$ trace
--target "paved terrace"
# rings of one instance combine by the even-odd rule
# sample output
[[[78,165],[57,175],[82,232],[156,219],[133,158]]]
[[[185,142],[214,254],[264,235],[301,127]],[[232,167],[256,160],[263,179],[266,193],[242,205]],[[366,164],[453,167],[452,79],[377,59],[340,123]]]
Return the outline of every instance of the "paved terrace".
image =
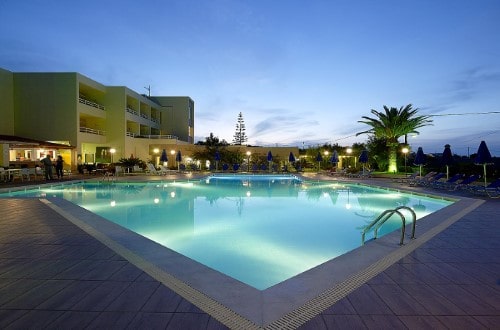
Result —
[[[419,329],[499,329],[500,320],[500,199],[471,199],[467,211],[455,211],[455,216],[447,217],[448,226],[441,231],[425,237],[417,231],[417,239],[401,248],[408,251],[380,267],[364,280],[347,280],[348,285],[334,287],[324,294],[331,298],[312,300],[274,322],[252,322],[227,310],[221,314],[204,296],[194,297],[184,292],[182,284],[161,275],[134,260],[134,256],[104,240],[99,234],[79,227],[45,201],[36,199],[0,199],[0,329],[50,328],[91,328],[206,329],[245,328],[356,329],[368,328]],[[369,179],[364,183],[405,189],[409,187],[386,179]],[[316,175],[311,179],[332,179]],[[0,184],[0,190],[9,189],[6,184]],[[409,188],[422,193],[423,188]],[[136,179],[158,179],[141,177]]]

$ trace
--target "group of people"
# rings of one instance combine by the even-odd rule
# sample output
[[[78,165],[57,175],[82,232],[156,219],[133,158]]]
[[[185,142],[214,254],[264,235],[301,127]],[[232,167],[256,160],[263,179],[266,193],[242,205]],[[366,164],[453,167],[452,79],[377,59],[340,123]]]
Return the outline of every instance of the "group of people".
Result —
[[[52,180],[54,179],[53,175],[53,171],[54,163],[52,162],[50,154],[47,154],[46,157],[41,160],[41,162],[44,167],[45,179],[48,180]],[[62,179],[63,177],[63,165],[64,161],[61,155],[59,155],[56,160],[55,162],[55,166],[56,174],[58,179]]]

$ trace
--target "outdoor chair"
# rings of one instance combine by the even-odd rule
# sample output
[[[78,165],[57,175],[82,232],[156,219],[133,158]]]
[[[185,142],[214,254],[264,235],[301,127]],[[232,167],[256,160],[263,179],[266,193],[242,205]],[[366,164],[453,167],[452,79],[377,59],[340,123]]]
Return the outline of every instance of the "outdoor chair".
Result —
[[[459,182],[452,184],[448,187],[448,190],[453,190],[466,189],[470,187],[474,182],[481,178],[481,176],[479,175],[472,175],[468,177]]]
[[[487,196],[491,198],[499,198],[500,196],[500,179],[496,179],[496,180],[492,182],[486,186],[482,185],[471,185],[468,190],[472,193],[476,195]]]
[[[159,171],[161,175],[166,175],[171,171],[168,168],[162,165],[161,166],[160,164],[159,168],[158,172]]]
[[[30,178],[33,178],[33,180],[36,180],[37,178],[36,168],[29,168],[28,171],[29,173],[28,174]]]
[[[134,165],[132,170],[134,174],[135,173],[144,173],[144,170],[138,165]]]
[[[364,178],[368,178],[372,177],[373,171],[374,170],[364,170],[366,171],[361,171],[359,178],[364,179]]]
[[[361,176],[363,172],[361,171],[357,171],[359,172],[349,173],[348,172],[347,177],[352,178],[356,178],[361,177]]]
[[[429,186],[433,184],[434,183],[439,182],[445,175],[444,173],[430,172],[429,173],[422,177],[417,177],[416,179],[412,180],[409,181],[409,185],[412,186]]]
[[[437,180],[431,183],[431,185],[433,188],[442,189],[447,189],[453,185],[455,185],[459,180],[463,179],[464,175],[459,173],[457,173],[445,181],[439,181]]]
[[[343,176],[347,175],[347,171],[348,170],[344,169],[335,168],[333,169],[327,173],[329,176],[333,176],[335,177],[339,176]]]
[[[21,180],[22,181],[30,181],[30,173],[29,168],[22,168],[20,172],[19,173]]]
[[[115,168],[114,175],[117,176],[121,176],[119,175],[123,176],[124,174],[124,170],[122,166],[118,165],[116,165]]]
[[[397,178],[393,179],[393,182],[404,183],[408,183],[411,181],[417,180],[419,177],[419,172],[415,172],[410,175],[403,178]]]
[[[147,167],[146,173],[152,175],[161,175],[161,174],[156,168],[153,164],[149,163],[148,162]]]
[[[441,172],[430,172],[433,174],[428,177],[425,177],[425,175],[423,179],[417,179],[417,185],[424,186],[431,186],[433,185],[442,183],[442,179],[444,179],[446,175],[445,173]]]

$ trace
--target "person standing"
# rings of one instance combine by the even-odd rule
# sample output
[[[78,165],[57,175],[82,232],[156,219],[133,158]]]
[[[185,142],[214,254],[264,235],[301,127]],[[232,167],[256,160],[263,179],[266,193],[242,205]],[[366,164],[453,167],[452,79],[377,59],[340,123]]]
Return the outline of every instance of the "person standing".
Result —
[[[63,165],[64,161],[61,155],[60,154],[57,158],[55,167],[56,169],[56,174],[58,179],[62,179],[63,177]]]
[[[52,163],[50,154],[47,154],[46,157],[41,160],[41,162],[44,167],[45,175],[45,179],[48,180],[53,180],[53,176],[52,169],[53,165]]]

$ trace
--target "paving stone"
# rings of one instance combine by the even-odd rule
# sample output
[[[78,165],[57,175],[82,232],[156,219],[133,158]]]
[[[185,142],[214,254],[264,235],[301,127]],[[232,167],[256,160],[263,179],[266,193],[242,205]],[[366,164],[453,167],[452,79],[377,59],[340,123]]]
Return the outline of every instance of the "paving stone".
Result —
[[[149,312],[163,312],[161,313],[170,312],[175,312],[178,308],[180,303],[183,298],[176,293],[171,290],[163,285],[160,285],[148,300],[144,306],[142,307],[142,311]]]
[[[108,312],[103,312],[98,315],[88,326],[89,329],[125,329],[132,321],[136,316],[136,312],[112,311],[106,311]]]
[[[174,313],[166,329],[178,330],[179,329],[188,330],[193,329],[191,330],[205,329],[208,325],[209,317],[207,314],[193,313]]]
[[[167,326],[173,315],[172,313],[154,313],[142,312],[137,314],[128,327],[131,329],[165,329]]]
[[[140,311],[141,309],[146,303],[156,289],[160,286],[160,282],[132,282],[123,292],[112,301],[110,305],[106,307],[106,311]]]

